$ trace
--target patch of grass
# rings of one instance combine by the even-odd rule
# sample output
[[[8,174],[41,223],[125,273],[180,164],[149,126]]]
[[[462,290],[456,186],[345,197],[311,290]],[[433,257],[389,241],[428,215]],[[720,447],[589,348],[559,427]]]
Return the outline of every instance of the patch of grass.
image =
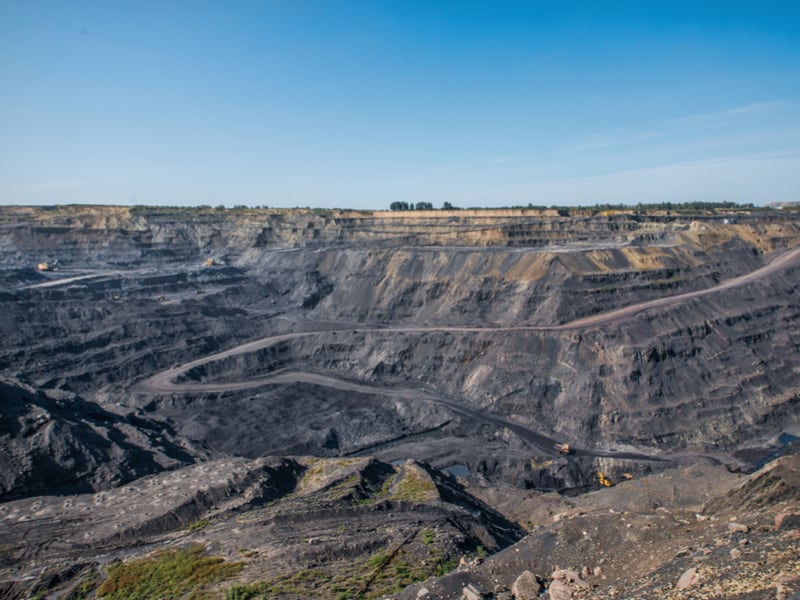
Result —
[[[333,576],[321,570],[315,569],[305,569],[292,574],[279,577],[266,582],[234,585],[226,591],[225,600],[246,600],[268,598],[284,595],[298,595],[310,597],[316,596],[311,590],[325,589],[327,585],[333,580]]]
[[[298,486],[300,488],[315,487],[321,485],[329,478],[336,475],[339,470],[349,467],[363,459],[353,458],[328,459],[320,458],[314,458],[309,461]]]
[[[193,532],[198,531],[205,528],[209,523],[209,519],[203,519],[194,522],[188,525],[186,529],[189,533]]]
[[[433,544],[435,537],[433,530],[429,529],[424,529],[421,534],[422,536],[422,542],[427,545]]]
[[[78,584],[69,595],[65,597],[65,600],[87,600],[92,597],[92,593],[98,584],[99,576],[98,572],[93,572],[82,578]]]
[[[226,562],[220,557],[205,556],[203,545],[195,544],[187,548],[160,551],[148,557],[117,564],[109,568],[108,577],[97,590],[97,596],[111,600],[125,600],[157,598],[164,600],[201,600],[208,597],[207,587],[225,580],[239,573],[245,564],[238,562]]]
[[[424,580],[433,575],[441,576],[455,568],[458,561],[444,554],[440,548],[430,545],[424,560],[401,551],[391,555],[386,549],[380,550],[365,559],[358,560],[346,566],[338,565],[328,571],[320,569],[309,569],[252,584],[237,584],[226,591],[225,600],[262,600],[285,597],[301,597],[322,600],[371,600],[400,591],[407,586]]]
[[[265,598],[265,596],[255,589],[254,586],[242,585],[235,585],[227,590],[225,596],[225,600],[254,600],[259,598]]]
[[[439,496],[436,486],[427,473],[417,466],[405,466],[401,478],[395,483],[390,496],[392,500],[410,502],[423,503],[438,500]]]

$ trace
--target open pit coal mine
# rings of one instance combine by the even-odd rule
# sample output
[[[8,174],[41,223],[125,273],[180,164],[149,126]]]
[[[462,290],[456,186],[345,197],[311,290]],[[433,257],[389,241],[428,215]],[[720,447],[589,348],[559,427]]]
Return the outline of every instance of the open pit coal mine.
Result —
[[[0,208],[0,598],[87,598],[331,598],[506,598],[792,598],[800,588],[800,214],[777,210],[680,213],[523,210],[369,211],[65,206]]]

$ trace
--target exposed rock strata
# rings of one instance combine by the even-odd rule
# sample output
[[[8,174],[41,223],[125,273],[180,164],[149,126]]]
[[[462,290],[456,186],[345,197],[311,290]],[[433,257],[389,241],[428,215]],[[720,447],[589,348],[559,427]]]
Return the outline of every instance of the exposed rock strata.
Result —
[[[372,452],[387,460],[419,458],[441,467],[464,464],[472,476],[555,490],[588,484],[598,466],[615,476],[630,470],[647,471],[655,464],[556,456],[499,423],[504,421],[584,449],[609,453],[628,451],[670,456],[676,453],[726,455],[781,433],[797,435],[797,374],[800,370],[798,267],[790,265],[750,284],[636,314],[627,320],[559,332],[547,328],[650,300],[706,289],[764,266],[800,241],[800,226],[791,214],[696,216],[618,214],[568,217],[540,211],[437,211],[414,214],[251,210],[237,211],[84,207],[30,209],[9,207],[0,213],[0,255],[3,279],[0,371],[37,389],[74,393],[123,413],[144,410],[149,420],[173,429],[188,443],[235,455],[311,453],[325,456]],[[313,334],[201,366],[182,375],[182,382],[244,382],[285,369],[337,379],[360,388],[342,391],[308,381],[203,394],[145,394],[139,384],[153,373],[265,336],[300,331]],[[61,271],[35,272],[37,261],[58,259]],[[403,397],[387,395],[387,390],[407,390]],[[210,255],[218,266],[202,266]]]

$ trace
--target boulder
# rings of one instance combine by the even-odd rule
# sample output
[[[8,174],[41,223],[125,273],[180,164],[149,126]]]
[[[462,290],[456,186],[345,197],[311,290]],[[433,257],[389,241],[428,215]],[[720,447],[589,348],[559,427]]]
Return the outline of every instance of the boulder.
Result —
[[[736,533],[748,533],[750,528],[746,525],[736,522],[730,522],[727,527],[729,532],[733,534]]]
[[[474,584],[470,583],[465,586],[462,591],[462,600],[484,600],[484,594],[482,590]]]
[[[686,570],[680,577],[675,587],[680,590],[684,590],[689,588],[695,585],[699,582],[699,576],[696,568],[693,567]]]
[[[569,600],[572,596],[572,592],[568,584],[560,580],[553,580],[548,588],[549,600]]]
[[[534,600],[542,592],[543,588],[538,578],[531,572],[527,570],[517,577],[512,585],[511,590],[515,600]]]

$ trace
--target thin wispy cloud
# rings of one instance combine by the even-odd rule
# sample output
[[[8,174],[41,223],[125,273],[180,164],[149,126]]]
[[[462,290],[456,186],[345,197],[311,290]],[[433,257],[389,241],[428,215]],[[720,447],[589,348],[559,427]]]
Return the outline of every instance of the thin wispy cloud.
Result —
[[[774,100],[770,101],[756,102],[715,112],[694,114],[674,118],[672,121],[673,125],[685,125],[712,124],[722,122],[726,122],[732,119],[738,119],[779,112],[796,106],[795,103],[783,100]]]
[[[592,134],[577,142],[559,149],[556,153],[561,155],[574,154],[609,148],[636,144],[661,137],[664,133],[657,131],[635,131],[613,130],[609,132],[601,134]]]
[[[754,154],[667,163],[648,167],[618,170],[594,176],[547,179],[483,190],[483,194],[512,204],[564,204],[625,203],[704,200],[717,201],[757,202],[794,200],[798,198],[797,186],[800,169],[800,150],[788,150],[783,152]]]
[[[647,149],[632,149],[628,154],[618,156],[619,159],[642,160],[660,156],[681,156],[690,157],[699,153],[706,154],[713,153],[717,155],[724,153],[735,156],[747,150],[762,149],[777,155],[785,151],[794,152],[800,150],[800,128],[793,128],[781,131],[760,131],[752,133],[740,133],[736,132],[728,135],[705,136],[699,139],[685,140],[680,139],[673,142],[669,142]]]
[[[647,131],[614,130],[589,134],[582,139],[556,150],[556,154],[564,155],[581,153],[604,149],[638,145],[648,142],[695,133],[701,130],[718,128],[738,123],[743,125],[749,118],[782,112],[796,107],[796,103],[783,100],[768,101],[751,103],[715,112],[678,116],[670,119]]]

